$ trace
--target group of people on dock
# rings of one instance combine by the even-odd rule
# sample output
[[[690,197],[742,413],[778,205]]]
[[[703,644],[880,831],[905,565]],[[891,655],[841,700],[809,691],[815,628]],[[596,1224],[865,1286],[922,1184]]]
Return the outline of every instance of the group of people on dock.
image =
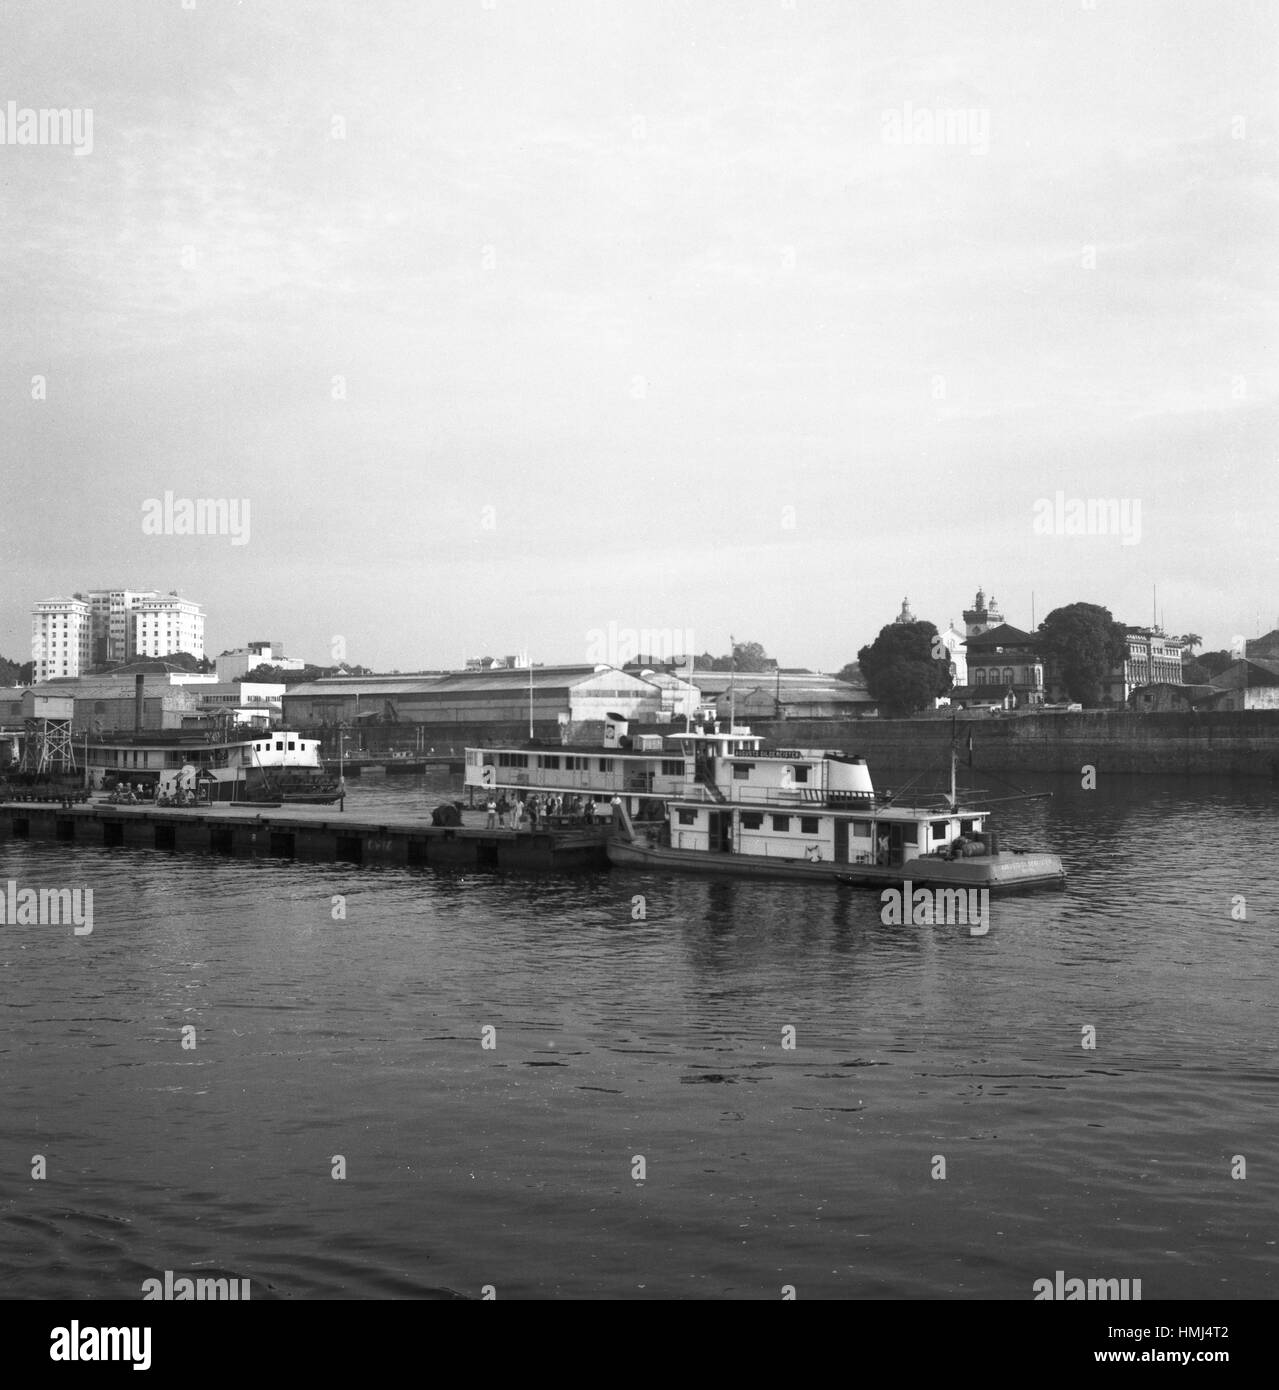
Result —
[[[491,794],[486,804],[486,828],[537,830],[539,824],[593,824],[597,815],[597,803],[592,795],[531,794],[526,800],[517,796],[513,802],[502,792],[496,799]]]

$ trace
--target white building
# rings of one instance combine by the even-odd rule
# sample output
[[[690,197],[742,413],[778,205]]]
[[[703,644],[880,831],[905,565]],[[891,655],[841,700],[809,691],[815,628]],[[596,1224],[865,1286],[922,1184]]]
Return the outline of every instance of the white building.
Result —
[[[131,660],[136,654],[133,647],[134,633],[133,614],[140,601],[159,598],[155,591],[107,590],[90,590],[87,596],[91,612],[91,661],[93,665],[121,664]]]
[[[940,641],[949,653],[950,669],[954,685],[966,685],[968,680],[966,632],[958,629],[951,620],[948,628],[939,634]]]
[[[301,658],[288,658],[284,656],[282,644],[278,642],[249,642],[246,647],[222,653],[216,659],[217,678],[221,682],[236,681],[261,664],[267,664],[283,670],[303,670],[306,664]]]
[[[134,608],[134,654],[139,657],[162,657],[185,651],[197,659],[204,657],[204,630],[205,616],[201,606],[172,593],[164,596],[140,599]]]
[[[51,598],[36,603],[33,608],[32,625],[32,653],[35,683],[60,676],[80,676],[90,665],[91,611],[89,603],[78,598]]]

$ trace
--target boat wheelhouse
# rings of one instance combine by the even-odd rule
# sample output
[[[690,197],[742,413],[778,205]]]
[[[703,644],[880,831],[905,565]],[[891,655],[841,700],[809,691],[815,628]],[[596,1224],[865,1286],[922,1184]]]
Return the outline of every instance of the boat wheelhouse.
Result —
[[[103,736],[85,746],[90,786],[141,785],[150,795],[180,799],[187,793],[209,801],[329,802],[337,800],[341,791],[322,766],[319,740],[290,731],[274,730],[220,734],[212,730],[203,732],[141,732]]]
[[[616,864],[675,868],[761,877],[830,878],[853,884],[894,884],[906,881],[944,886],[1007,889],[1062,884],[1065,877],[1059,857],[1051,854],[1001,850],[986,811],[961,807],[955,792],[953,755],[951,792],[933,804],[904,804],[876,794],[865,759],[840,753],[758,749],[721,756],[713,765],[699,764],[696,748],[687,751],[685,788],[670,797],[664,823],[638,828],[623,811],[608,844],[609,859]]]

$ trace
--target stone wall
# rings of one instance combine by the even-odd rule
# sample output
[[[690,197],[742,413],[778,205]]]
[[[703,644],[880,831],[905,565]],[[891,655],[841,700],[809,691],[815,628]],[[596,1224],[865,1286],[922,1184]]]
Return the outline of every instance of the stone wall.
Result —
[[[966,742],[970,729],[974,739],[974,765],[1008,773],[1027,772],[1076,773],[1088,763],[1102,772],[1279,777],[1279,710],[1147,713],[1116,711],[1040,714],[1005,714],[956,721],[961,759],[966,759]],[[913,770],[944,764],[950,752],[951,720],[931,718],[908,720],[879,719],[751,721],[752,732],[764,736],[768,746],[836,749],[865,755],[871,765]],[[466,746],[524,745],[529,735],[526,722],[498,724],[380,725],[362,730],[367,751],[416,747],[420,727],[423,750],[461,755]],[[562,732],[556,723],[538,722],[534,734],[556,748]],[[571,730],[576,740],[598,744],[603,725],[584,724]],[[631,724],[629,733],[654,732],[669,734],[684,726]],[[325,739],[325,756],[337,745]]]
[[[956,721],[961,759],[965,759],[969,730],[974,738],[974,766],[1007,772],[1077,773],[1086,763],[1109,773],[1279,777],[1279,710],[1143,713],[1120,711],[1004,715]],[[771,746],[823,747],[864,754],[874,769],[876,763],[897,768],[925,768],[948,759],[952,733],[951,720],[917,719],[913,720],[801,721],[755,721],[751,731],[764,735]]]

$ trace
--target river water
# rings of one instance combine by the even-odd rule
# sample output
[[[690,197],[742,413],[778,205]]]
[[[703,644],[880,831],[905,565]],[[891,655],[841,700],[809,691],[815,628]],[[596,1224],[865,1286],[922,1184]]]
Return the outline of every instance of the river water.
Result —
[[[884,926],[875,891],[620,872],[534,877],[253,861],[31,842],[0,841],[0,885],[94,888],[94,929],[0,927],[0,1298],[131,1298],[163,1274],[250,1279],[253,1298],[522,1297],[777,1299],[789,1284],[800,1297],[1030,1298],[1036,1278],[1140,1278],[1143,1298],[1272,1298],[1279,1294],[1279,1061],[1276,1024],[1279,797],[1271,784],[1130,778],[1085,792],[1075,780],[1040,778],[1052,800],[1012,803],[998,817],[1005,844],[1056,850],[1070,874],[1066,890],[993,901],[986,935],[953,926]],[[346,813],[424,811],[450,785],[444,773],[353,783]]]

